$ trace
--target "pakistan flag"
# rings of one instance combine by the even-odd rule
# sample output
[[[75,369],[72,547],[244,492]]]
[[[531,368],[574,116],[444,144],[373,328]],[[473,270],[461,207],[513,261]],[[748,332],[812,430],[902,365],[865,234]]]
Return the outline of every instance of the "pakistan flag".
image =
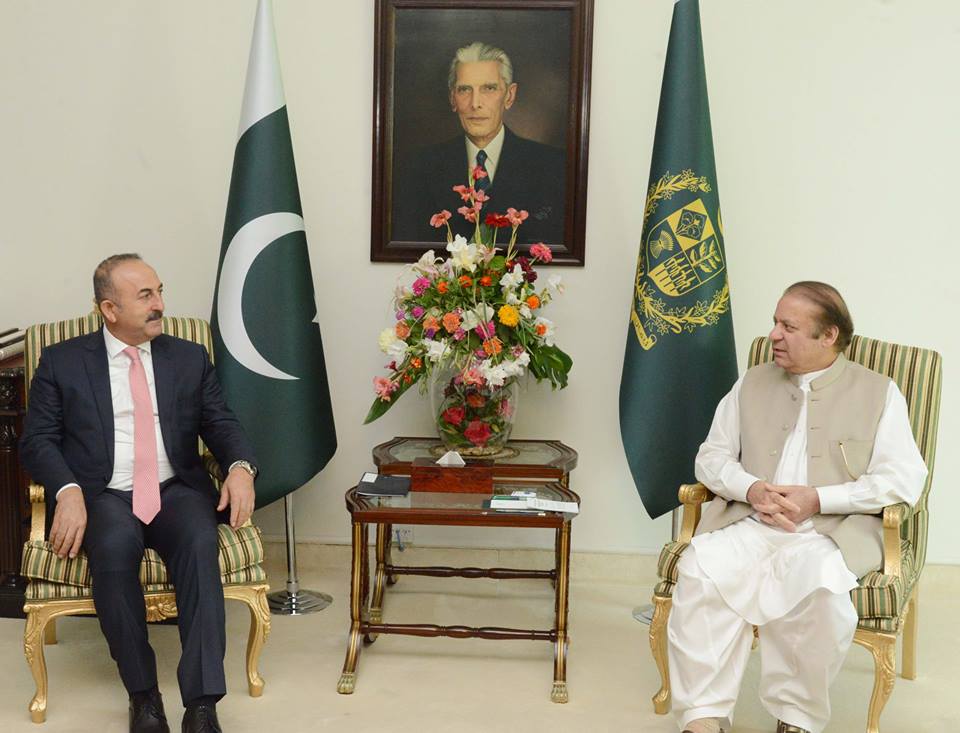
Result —
[[[269,2],[259,1],[223,233],[212,320],[217,372],[226,400],[239,419],[253,443],[260,471],[256,481],[257,507],[265,506],[302,486],[324,467],[336,450],[336,438],[315,301],[314,289],[275,37]]]
[[[637,265],[620,391],[620,421],[622,441],[635,485],[649,515],[654,519],[678,506],[678,485],[693,482],[695,453],[708,432],[716,405],[737,379],[737,372],[728,283],[697,0],[678,0],[675,4],[663,78]]]

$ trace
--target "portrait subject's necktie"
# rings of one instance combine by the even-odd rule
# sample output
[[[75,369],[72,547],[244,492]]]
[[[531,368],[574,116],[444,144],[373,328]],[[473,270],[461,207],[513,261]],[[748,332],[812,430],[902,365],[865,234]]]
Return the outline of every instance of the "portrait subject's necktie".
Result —
[[[130,358],[129,381],[134,407],[134,455],[133,478],[133,514],[145,524],[149,524],[160,510],[159,474],[154,416],[146,374],[137,347],[130,346],[124,349],[124,353]]]
[[[480,191],[485,191],[490,187],[491,183],[489,175],[475,179],[473,186],[474,189]],[[476,165],[486,173],[485,160],[486,162],[488,156],[485,150],[481,149],[476,153]]]

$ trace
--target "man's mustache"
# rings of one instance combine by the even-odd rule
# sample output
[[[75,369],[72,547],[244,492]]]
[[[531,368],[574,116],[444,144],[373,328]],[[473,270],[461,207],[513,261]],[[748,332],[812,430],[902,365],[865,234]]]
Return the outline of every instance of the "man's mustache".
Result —
[[[147,318],[147,322],[159,320],[163,317],[163,312],[158,310],[151,312]]]

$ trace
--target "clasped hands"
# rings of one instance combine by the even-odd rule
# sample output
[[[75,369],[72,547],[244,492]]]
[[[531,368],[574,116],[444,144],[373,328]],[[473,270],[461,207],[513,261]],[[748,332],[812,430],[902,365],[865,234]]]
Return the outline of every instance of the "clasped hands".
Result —
[[[789,532],[794,532],[799,524],[820,511],[819,495],[814,487],[795,485],[776,485],[759,479],[751,485],[747,493],[747,501],[751,504],[760,520],[769,525],[781,528]]]

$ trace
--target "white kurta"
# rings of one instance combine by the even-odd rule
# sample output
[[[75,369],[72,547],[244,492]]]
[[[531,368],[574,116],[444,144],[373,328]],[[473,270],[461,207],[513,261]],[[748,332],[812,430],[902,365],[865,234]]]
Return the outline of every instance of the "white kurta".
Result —
[[[747,661],[752,625],[761,627],[762,680],[761,699],[771,714],[812,731],[822,730],[829,718],[828,686],[842,663],[857,623],[848,592],[858,584],[833,541],[817,532],[809,519],[793,533],[765,524],[754,516],[696,538],[681,560],[668,631],[673,699],[680,726],[698,717],[717,717],[731,722],[740,680]],[[905,399],[891,382],[878,428],[871,460],[866,473],[857,480],[834,486],[817,487],[822,514],[878,512],[883,506],[902,501],[914,505],[922,490],[927,471],[910,432]],[[696,458],[696,477],[717,494],[730,500],[745,501],[748,488],[759,478],[746,472],[740,463],[740,379],[719,404],[710,431]],[[772,484],[807,485],[807,410],[805,399],[795,427],[786,439]],[[799,387],[805,394],[822,371],[801,375]],[[797,648],[805,648],[814,663],[808,670],[805,654],[796,654]]]

